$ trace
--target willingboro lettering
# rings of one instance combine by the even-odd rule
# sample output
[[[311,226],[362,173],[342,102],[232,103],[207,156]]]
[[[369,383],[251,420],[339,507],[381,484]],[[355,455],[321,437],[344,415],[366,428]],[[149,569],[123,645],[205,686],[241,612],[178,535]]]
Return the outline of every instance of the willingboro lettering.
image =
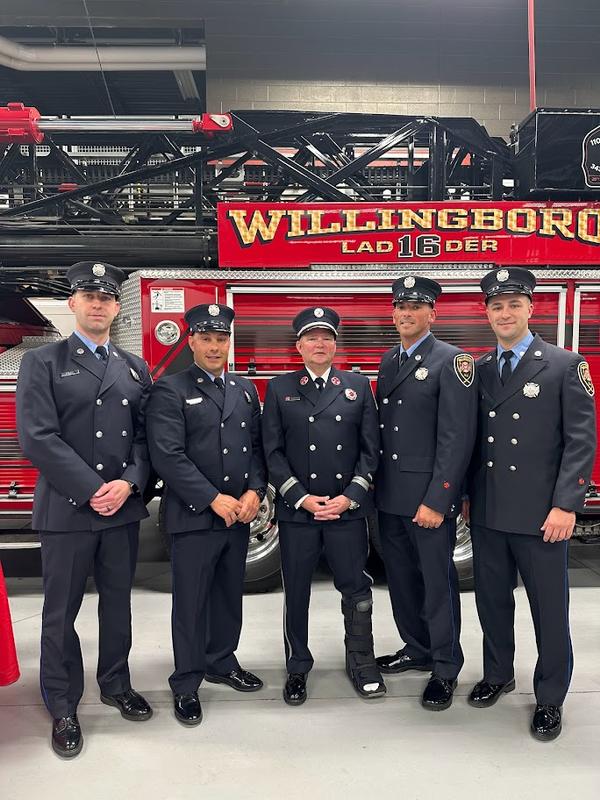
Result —
[[[307,267],[312,264],[378,262],[383,263],[406,262],[411,259],[436,261],[487,262],[510,264],[596,264],[600,259],[600,203],[459,202],[411,204],[258,203],[241,204],[220,203],[218,209],[219,264],[223,267]]]

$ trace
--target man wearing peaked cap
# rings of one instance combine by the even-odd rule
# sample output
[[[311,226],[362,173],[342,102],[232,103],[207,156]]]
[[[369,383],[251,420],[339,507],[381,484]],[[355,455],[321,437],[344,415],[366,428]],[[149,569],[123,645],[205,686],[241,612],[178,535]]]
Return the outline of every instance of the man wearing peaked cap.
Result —
[[[511,267],[492,270],[481,281],[488,319],[498,344],[478,361],[479,391],[479,419],[477,440],[469,473],[470,508],[466,502],[463,514],[470,518],[474,555],[475,594],[483,634],[483,678],[471,691],[469,703],[478,708],[488,707],[514,688],[514,589],[520,572],[529,598],[539,652],[533,680],[537,705],[531,723],[532,734],[541,741],[557,738],[562,728],[562,708],[572,673],[572,654],[568,618],[567,546],[590,481],[596,443],[594,388],[587,363],[579,355],[551,345],[529,330],[535,276],[526,269]]]
[[[439,283],[419,275],[405,275],[392,285],[394,323],[401,342],[382,356],[377,387],[382,455],[375,483],[375,495],[382,548],[394,618],[405,648],[376,659],[383,673],[400,673],[408,670],[433,671],[421,700],[423,707],[438,711],[450,707],[463,659],[460,643],[460,601],[457,575],[453,558],[462,485],[473,447],[476,419],[476,392],[473,357],[435,338],[430,329],[436,318],[435,302],[442,291]]]
[[[80,646],[74,625],[81,604],[88,576],[93,568],[99,599],[99,652],[97,676],[103,703],[116,707],[126,720],[148,720],[153,712],[144,698],[132,689],[127,661],[131,643],[130,593],[136,564],[139,521],[148,515],[141,496],[150,472],[143,418],[151,381],[145,361],[110,342],[110,327],[120,308],[118,300],[124,272],[104,262],[80,262],[67,270],[72,292],[67,304],[75,317],[75,332],[68,338],[27,351],[22,360],[17,386],[17,423],[22,451],[41,472],[35,491],[32,525],[40,534],[44,592],[41,645],[41,686],[43,699],[52,717],[52,747],[62,758],[79,754],[83,741],[76,711],[83,691],[83,666]]]
[[[257,676],[241,668],[235,654],[241,633],[243,580],[249,539],[249,527],[265,497],[267,481],[260,435],[260,405],[255,387],[249,379],[226,372],[234,310],[224,305],[214,303],[195,306],[185,314],[194,362],[188,369],[162,378],[154,385],[147,415],[151,459],[156,470],[166,483],[165,525],[172,538],[173,601],[172,626],[175,668],[169,680],[174,697],[174,710],[177,720],[186,725],[198,725],[203,718],[197,691],[203,679],[244,692],[258,691],[263,684]]]
[[[375,406],[368,377],[336,369],[332,364],[335,354],[339,316],[332,308],[312,307],[300,311],[293,320],[297,349],[304,363],[303,369],[273,378],[269,383],[263,412],[263,440],[270,477],[277,490],[276,502],[285,597],[284,642],[288,677],[283,692],[285,703],[298,706],[307,699],[306,677],[314,663],[308,644],[308,617],[312,574],[323,549],[332,570],[335,585],[342,595],[342,611],[345,625],[346,671],[358,694],[367,699],[383,695],[386,689],[373,654],[371,579],[365,571],[368,549],[366,519],[373,510],[372,481],[378,458],[379,440]]]

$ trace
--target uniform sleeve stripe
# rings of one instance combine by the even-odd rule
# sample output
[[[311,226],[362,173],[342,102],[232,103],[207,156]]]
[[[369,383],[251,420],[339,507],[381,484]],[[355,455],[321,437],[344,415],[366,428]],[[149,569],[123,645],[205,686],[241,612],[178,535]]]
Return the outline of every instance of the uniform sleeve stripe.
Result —
[[[279,488],[279,492],[282,497],[296,484],[299,483],[298,479],[294,477],[291,477],[284,482]]]
[[[364,478],[360,476],[354,476],[351,482],[355,483],[359,485],[363,488],[368,491],[369,489],[369,485],[368,481]]]

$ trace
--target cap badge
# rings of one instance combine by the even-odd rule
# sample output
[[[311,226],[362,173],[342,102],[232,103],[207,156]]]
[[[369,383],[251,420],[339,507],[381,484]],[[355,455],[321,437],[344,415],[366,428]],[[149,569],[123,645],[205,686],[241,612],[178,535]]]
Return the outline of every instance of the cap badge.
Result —
[[[352,401],[356,400],[357,396],[357,394],[355,390],[348,388],[346,388],[344,393],[347,399],[351,401]]]
[[[209,304],[208,311],[209,315],[214,317],[219,315],[220,311],[220,310],[219,306],[215,304],[211,304],[210,306]]]
[[[322,308],[318,307],[316,308],[315,308],[313,313],[316,318],[322,318],[324,315],[324,311]]]
[[[413,288],[415,284],[415,279],[413,276],[409,276],[405,278],[404,279],[403,283],[405,288]]]
[[[525,397],[530,398],[537,398],[540,392],[540,387],[538,383],[529,382],[524,385],[523,389],[523,393]]]
[[[106,271],[106,269],[104,265],[99,263],[93,265],[92,271],[95,276],[100,277],[104,276]]]
[[[426,379],[428,375],[428,369],[425,367],[421,367],[416,370],[415,374],[415,378],[420,381],[422,381]]]
[[[331,379],[331,383],[336,386],[339,386],[341,382],[340,383],[340,379],[336,376],[333,376]]]
[[[510,275],[509,276],[509,271],[505,269],[503,269],[498,271],[496,277],[498,281],[503,282],[507,281],[509,279]]]
[[[302,378],[300,380],[300,385],[304,386],[308,383],[308,379],[309,380],[307,376],[302,376]]]

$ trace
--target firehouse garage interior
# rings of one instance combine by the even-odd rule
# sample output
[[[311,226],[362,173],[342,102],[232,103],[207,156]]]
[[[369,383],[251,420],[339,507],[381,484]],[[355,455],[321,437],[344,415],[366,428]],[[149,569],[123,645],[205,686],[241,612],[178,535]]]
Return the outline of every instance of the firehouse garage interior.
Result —
[[[478,282],[494,267],[526,266],[538,277],[531,328],[548,342],[582,353],[597,384],[600,377],[600,182],[596,160],[600,155],[600,3],[592,0],[118,0],[1,0],[0,11],[0,550],[21,677],[0,689],[0,798],[31,798],[270,798],[597,798],[600,791],[600,468],[594,469],[569,550],[570,614],[574,667],[559,738],[543,742],[530,735],[536,643],[525,587],[515,590],[515,689],[490,709],[472,708],[466,698],[482,676],[482,634],[475,602],[469,529],[460,517],[454,558],[461,582],[463,665],[451,707],[438,714],[421,707],[426,671],[386,675],[387,696],[367,701],[358,696],[345,673],[344,620],[330,570],[322,558],[313,577],[309,637],[315,664],[307,680],[308,702],[293,708],[282,700],[286,674],[282,622],[285,606],[272,490],[265,496],[250,534],[239,664],[262,679],[264,688],[250,694],[205,681],[198,690],[204,717],[199,728],[177,722],[168,677],[172,671],[170,539],[160,498],[161,484],[151,481],[148,519],[143,521],[132,598],[133,641],[129,662],[133,685],[153,706],[153,719],[134,725],[101,701],[95,672],[98,655],[98,594],[90,576],[76,625],[85,663],[85,689],[77,711],[85,744],[76,759],[59,759],[50,746],[52,722],[40,693],[40,636],[43,596],[39,539],[29,523],[36,472],[18,448],[15,418],[15,382],[23,353],[74,331],[65,271],[76,261],[114,264],[128,273],[110,342],[146,359],[155,378],[191,365],[182,313],[196,304],[230,305],[237,311],[228,368],[254,382],[262,401],[270,377],[301,368],[290,321],[305,306],[333,306],[342,317],[336,365],[376,378],[380,357],[399,341],[391,319],[391,283],[402,275],[425,275],[443,284],[433,334],[479,357],[495,347]],[[391,654],[402,647],[392,613],[377,528],[370,518],[375,655]],[[0,677],[11,668],[8,625],[0,609]],[[380,210],[368,220],[355,211],[359,202]],[[244,210],[264,202],[252,221]],[[512,476],[503,502],[514,501]],[[332,221],[326,209],[347,209]]]

